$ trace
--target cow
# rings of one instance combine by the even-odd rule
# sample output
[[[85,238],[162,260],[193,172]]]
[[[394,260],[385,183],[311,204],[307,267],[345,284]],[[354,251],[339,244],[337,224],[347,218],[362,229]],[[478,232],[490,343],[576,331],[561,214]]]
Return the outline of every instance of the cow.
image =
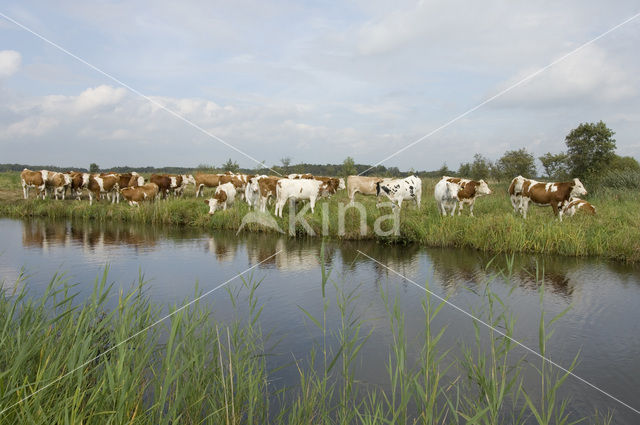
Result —
[[[49,172],[49,174],[45,186],[45,191],[50,191],[56,200],[58,200],[59,195],[64,201],[66,193],[66,189],[71,186],[71,177],[69,174],[57,172]]]
[[[569,201],[570,202],[564,206],[563,210],[563,214],[571,217],[575,215],[578,210],[582,211],[590,215],[596,215],[596,210],[594,206],[588,202],[581,199],[576,198]]]
[[[125,173],[117,174],[119,181],[119,185],[120,189],[128,187],[136,187],[144,185],[144,178],[136,172],[132,172],[130,173]]]
[[[139,202],[146,201],[153,201],[157,195],[159,191],[158,186],[154,183],[149,183],[138,186],[131,186],[125,187],[120,189],[120,192],[125,200],[132,206],[139,206]]]
[[[353,175],[347,177],[346,183],[347,193],[350,201],[350,205],[354,203],[355,194],[359,192],[365,195],[376,195],[376,184],[379,182],[384,182],[392,180],[391,178],[370,177]]]
[[[217,174],[211,174],[199,173],[194,176],[196,194],[195,192],[195,197],[203,196],[204,187],[211,187],[209,188],[217,187],[220,183],[220,176]]]
[[[308,173],[301,174],[297,174],[293,173],[295,174],[290,174],[286,177],[289,179],[314,179],[314,177],[312,174]]]
[[[162,199],[166,199],[167,196],[171,188],[172,180],[168,175],[156,174],[152,174],[150,177],[149,182],[157,185],[159,189],[159,193],[161,194]]]
[[[266,175],[259,175],[251,178],[245,187],[245,199],[249,207],[257,208],[259,204],[260,200],[260,189],[258,181],[261,179],[269,177]]]
[[[276,184],[276,199],[275,214],[282,218],[283,208],[288,199],[301,200],[309,200],[312,213],[313,213],[316,201],[318,197],[328,192],[327,184],[321,181],[314,179],[279,179]]]
[[[415,200],[417,207],[420,208],[421,198],[421,180],[417,177],[412,175],[403,179],[396,179],[385,182],[376,182],[376,196],[379,196],[383,194],[392,202],[392,206],[401,209],[402,201],[411,199]]]
[[[95,196],[98,201],[102,194],[106,194],[108,199],[111,199],[111,203],[119,202],[119,178],[114,174],[92,174],[89,178],[88,186],[90,205],[92,205],[93,196]],[[111,194],[113,194],[113,199],[109,198]]]
[[[228,182],[217,186],[215,192],[214,197],[203,201],[209,205],[209,214],[212,215],[219,209],[226,210],[228,206],[231,206],[234,202],[237,191],[235,186],[232,182]]]
[[[175,188],[174,190],[175,194],[177,197],[181,197],[183,195],[184,191],[188,185],[189,184],[195,184],[196,183],[194,178],[192,175],[188,175],[184,174],[186,175],[180,175],[181,179],[181,185]]]
[[[458,215],[462,214],[464,203],[469,204],[470,216],[473,216],[473,209],[476,198],[486,195],[490,195],[492,192],[485,181],[481,179],[482,180],[477,181],[464,178],[442,176],[442,179],[444,179],[459,186],[459,190],[457,196],[459,203]]]
[[[259,210],[266,213],[266,207],[268,200],[272,197],[276,197],[277,182],[282,179],[281,177],[273,176],[267,176],[257,180],[256,182],[258,186],[259,194]]]
[[[83,189],[88,189],[90,174],[88,173],[79,172],[71,171],[69,174],[71,178],[71,184],[70,188],[71,196],[75,196],[77,200],[81,199]]]
[[[588,193],[578,178],[574,178],[571,182],[538,182],[519,176],[512,180],[509,190],[515,210],[522,214],[525,219],[528,211],[528,206],[530,202],[539,206],[551,206],[555,215],[562,221],[563,211],[565,205],[569,204],[573,198],[578,198]]]
[[[38,191],[36,196],[37,198],[41,193],[44,200],[45,199],[46,193],[46,185],[50,172],[46,170],[33,171],[26,168],[21,172],[21,181],[23,192],[24,199],[28,199],[29,188],[36,188]]]
[[[457,184],[450,181],[446,178],[442,178],[435,186],[434,191],[434,195],[439,211],[443,216],[447,215],[449,208],[451,211],[451,215],[453,217],[457,206],[460,201],[458,195],[460,188]]]

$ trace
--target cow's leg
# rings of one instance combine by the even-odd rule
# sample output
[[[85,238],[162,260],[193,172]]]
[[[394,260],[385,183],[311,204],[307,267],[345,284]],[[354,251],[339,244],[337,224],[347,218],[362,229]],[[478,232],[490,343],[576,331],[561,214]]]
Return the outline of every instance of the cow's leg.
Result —
[[[473,216],[473,211],[474,203],[476,202],[472,201],[470,204],[469,208],[470,210],[470,216],[474,217]]]
[[[28,199],[28,189],[26,185],[24,180],[22,180],[23,195],[24,199]]]
[[[316,198],[314,197],[310,197],[309,201],[310,203],[310,207],[312,214],[314,213],[314,209],[316,201]]]
[[[463,201],[459,201],[458,204],[458,215],[460,216],[462,214],[463,208]]]
[[[528,218],[527,217],[528,207],[528,198],[525,198],[523,197],[522,196],[520,205],[521,213],[524,219]]]
[[[458,203],[454,201],[451,205],[452,205],[451,216],[453,217],[455,215],[455,211],[458,204]]]

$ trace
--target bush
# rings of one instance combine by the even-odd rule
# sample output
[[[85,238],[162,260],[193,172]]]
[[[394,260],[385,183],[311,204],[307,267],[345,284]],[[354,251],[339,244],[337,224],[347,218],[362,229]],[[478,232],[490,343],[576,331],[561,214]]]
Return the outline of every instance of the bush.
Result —
[[[619,170],[614,169],[607,172],[595,182],[598,186],[615,189],[640,189],[640,170],[625,169]]]

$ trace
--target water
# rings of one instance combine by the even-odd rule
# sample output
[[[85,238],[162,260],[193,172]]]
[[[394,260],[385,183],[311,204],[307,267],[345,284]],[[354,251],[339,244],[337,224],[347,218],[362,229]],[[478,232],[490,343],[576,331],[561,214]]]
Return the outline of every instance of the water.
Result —
[[[357,252],[362,251],[421,286],[428,282],[430,290],[466,311],[478,311],[485,282],[491,281],[490,288],[502,298],[517,318],[514,335],[517,340],[538,351],[538,326],[541,308],[535,274],[543,269],[547,288],[542,305],[549,318],[571,307],[555,324],[555,332],[548,345],[548,356],[560,365],[569,366],[578,352],[580,359],[574,373],[636,409],[640,406],[640,268],[600,260],[526,255],[512,256],[514,274],[510,280],[495,276],[508,262],[507,257],[455,249],[427,249],[416,246],[387,246],[369,242],[334,242],[326,243],[325,260],[337,284],[357,291],[358,297],[353,306],[365,321],[363,330],[373,332],[357,364],[358,380],[383,387],[387,381],[385,369],[390,333],[381,291],[386,290],[398,296],[405,315],[412,357],[417,357],[424,325],[422,304],[426,292]],[[293,239],[264,234],[205,233],[192,230],[134,225],[31,221],[0,219],[0,279],[9,290],[22,271],[28,276],[32,292],[36,293],[45,287],[55,272],[64,273],[70,282],[77,284],[82,297],[90,294],[95,277],[109,265],[109,280],[124,289],[137,282],[140,272],[149,281],[148,292],[157,303],[180,305],[195,296],[197,286],[204,293],[260,262],[252,272],[254,280],[263,279],[257,294],[264,307],[261,319],[263,329],[273,331],[270,363],[273,367],[306,358],[313,341],[320,337],[315,325],[305,319],[300,307],[317,316],[322,314],[320,259],[321,246],[318,239]],[[562,397],[571,396],[571,410],[585,416],[614,409],[613,424],[635,424],[640,422],[639,415],[575,378],[569,376],[562,390]],[[459,354],[461,344],[474,346],[474,329],[470,318],[446,305],[433,323],[435,328],[447,326],[441,345]],[[218,318],[229,319],[235,316],[225,288],[206,297]],[[294,368],[286,368],[274,374],[274,385],[293,384],[297,375]],[[535,390],[538,377],[530,371],[524,374],[525,382]],[[335,328],[339,320],[333,306],[329,313],[328,326]],[[453,380],[462,373],[452,369],[445,378]],[[327,293],[334,305],[335,293],[331,284]],[[236,290],[240,285],[237,278],[226,287]],[[484,327],[479,335],[486,340],[488,332]],[[519,347],[515,352],[524,356],[527,352]],[[530,354],[527,361],[538,362]]]

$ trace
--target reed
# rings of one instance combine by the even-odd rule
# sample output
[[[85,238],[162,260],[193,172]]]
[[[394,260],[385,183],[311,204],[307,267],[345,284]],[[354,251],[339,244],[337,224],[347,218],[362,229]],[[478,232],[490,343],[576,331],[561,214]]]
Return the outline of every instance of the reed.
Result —
[[[379,424],[400,423],[433,424],[554,423],[580,420],[584,423],[610,423],[611,416],[567,414],[568,401],[560,398],[559,391],[568,375],[556,373],[543,362],[538,370],[542,384],[538,395],[522,380],[522,370],[535,363],[515,354],[510,339],[516,319],[486,284],[480,293],[485,305],[477,314],[502,329],[506,336],[490,332],[488,343],[480,334],[486,332],[476,324],[476,337],[461,353],[441,344],[446,328],[433,329],[434,320],[445,306],[426,295],[422,303],[426,325],[416,354],[407,338],[402,307],[394,289],[382,288],[381,300],[386,308],[386,317],[380,318],[390,331],[386,387],[371,386],[359,380],[356,365],[363,360],[376,323],[367,317],[357,285],[348,285],[341,277],[333,278],[332,271],[322,266],[317,296],[322,302],[318,316],[300,307],[300,316],[311,323],[310,331],[316,336],[310,356],[287,365],[297,370],[298,381],[280,390],[269,386],[268,348],[260,323],[262,308],[256,294],[261,282],[251,277],[228,290],[231,303],[244,311],[229,323],[217,321],[208,305],[198,302],[184,309],[160,306],[150,299],[142,276],[130,290],[117,292],[108,281],[108,269],[94,281],[92,294],[86,300],[77,300],[77,287],[69,284],[63,275],[54,275],[42,296],[30,297],[28,280],[22,275],[12,288],[0,290],[0,366],[0,424],[30,423],[231,424]],[[543,355],[555,319],[548,322],[542,312],[540,323],[540,349]],[[113,296],[117,299],[113,308],[106,307]],[[173,313],[167,320],[157,322],[166,313]]]

